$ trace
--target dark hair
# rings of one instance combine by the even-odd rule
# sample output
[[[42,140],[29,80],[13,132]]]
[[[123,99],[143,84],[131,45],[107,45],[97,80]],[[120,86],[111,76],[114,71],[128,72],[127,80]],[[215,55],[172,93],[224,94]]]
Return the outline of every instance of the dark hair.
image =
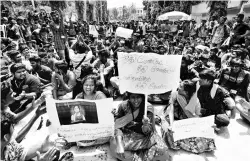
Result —
[[[24,64],[20,63],[17,63],[13,64],[10,68],[11,73],[13,73],[14,74],[17,70],[21,69],[25,69],[26,71],[26,68]]]
[[[101,50],[98,52],[98,55],[105,56],[105,57],[109,57],[109,51],[105,49]]]
[[[84,85],[84,83],[88,80],[93,80],[94,84],[95,87],[94,92],[96,92],[97,84],[97,77],[95,75],[91,74],[89,75],[87,75],[87,76],[83,78],[82,83],[83,87]],[[84,94],[84,89],[83,92]]]
[[[89,64],[85,64],[81,66],[81,71],[80,78],[82,79],[87,76],[91,74],[93,74],[93,72],[94,68]]]
[[[12,123],[10,121],[6,120],[2,121],[1,122],[1,139],[5,138],[4,137],[4,135],[9,134],[10,134],[10,130]]]
[[[191,98],[191,97],[196,91],[196,82],[189,80],[185,80],[181,83],[183,83],[184,92],[185,90],[187,92],[189,97]]]
[[[215,72],[213,70],[209,69],[206,69],[202,71],[199,73],[199,76],[200,78],[209,80],[214,81],[215,77],[216,79]]]
[[[64,61],[60,61],[55,63],[55,67],[61,70],[65,73],[67,73],[68,67],[68,63]]]
[[[30,63],[32,61],[38,62],[41,62],[41,58],[39,56],[33,55],[35,56],[31,56],[29,59]]]
[[[16,50],[10,50],[12,51],[8,51],[7,54],[11,59],[12,59],[19,54],[20,54],[20,52]]]

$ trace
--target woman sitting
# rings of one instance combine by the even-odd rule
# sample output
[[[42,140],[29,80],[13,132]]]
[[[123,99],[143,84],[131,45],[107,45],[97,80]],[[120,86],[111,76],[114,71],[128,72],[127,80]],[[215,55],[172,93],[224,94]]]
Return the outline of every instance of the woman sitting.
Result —
[[[194,153],[201,153],[205,151],[211,151],[215,149],[215,144],[213,139],[209,139],[200,137],[194,137],[175,141],[174,143],[173,138],[172,126],[174,121],[175,120],[179,120],[191,118],[200,116],[200,105],[198,97],[197,99],[196,86],[196,82],[195,82],[188,80],[184,80],[182,83],[181,81],[178,91],[172,93],[172,95],[170,101],[169,112],[170,126],[167,128],[163,128],[163,131],[165,131],[164,136],[165,141],[167,141],[172,149],[183,149],[187,151],[190,151]]]
[[[153,121],[148,118],[143,118],[145,106],[145,100],[144,95],[138,94],[128,93],[128,99],[120,104],[117,111],[114,112],[115,118],[115,136],[110,140],[110,144],[111,154],[115,157],[121,160],[132,161],[154,161],[152,160],[164,161],[168,160],[169,154],[168,156],[167,147],[164,142],[159,135],[155,132],[151,122]],[[148,111],[148,116],[153,119],[153,114]]]
[[[83,88],[82,93],[81,93],[76,96],[76,99],[82,99],[93,100],[97,100],[106,98],[105,94],[103,92],[99,91],[97,91],[97,80],[95,75],[89,75],[85,77],[82,81]]]

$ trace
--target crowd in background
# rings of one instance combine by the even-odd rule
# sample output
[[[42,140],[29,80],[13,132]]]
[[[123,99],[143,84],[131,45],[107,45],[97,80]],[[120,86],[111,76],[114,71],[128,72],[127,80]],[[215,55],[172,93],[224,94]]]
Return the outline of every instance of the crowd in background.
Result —
[[[250,63],[250,34],[249,17],[245,19],[244,14],[239,13],[234,23],[228,23],[227,17],[212,17],[210,21],[203,19],[199,25],[195,20],[171,21],[166,20],[162,21],[149,22],[145,20],[141,21],[119,22],[89,22],[81,21],[71,22],[71,15],[68,22],[64,21],[64,12],[60,10],[49,13],[37,11],[31,12],[25,17],[21,16],[11,17],[2,17],[1,24],[5,30],[1,34],[1,156],[3,160],[10,161],[29,160],[37,156],[39,161],[47,161],[55,159],[57,148],[49,148],[50,143],[47,139],[43,144],[28,150],[20,143],[38,118],[45,113],[45,97],[51,97],[57,100],[83,99],[96,100],[111,97],[115,99],[122,96],[123,100],[117,109],[113,111],[115,119],[123,117],[130,113],[136,114],[128,125],[115,131],[116,138],[111,139],[110,144],[114,151],[114,156],[121,160],[131,158],[138,160],[149,161],[156,157],[167,156],[166,151],[168,142],[170,148],[179,149],[181,148],[195,153],[199,153],[215,149],[214,140],[205,138],[191,138],[174,142],[170,133],[173,121],[195,117],[203,117],[215,114],[215,122],[217,132],[222,127],[228,126],[237,106],[241,105],[241,99],[249,101],[248,87],[250,79],[249,75]],[[153,53],[161,55],[183,55],[180,73],[180,85],[178,90],[158,95],[150,95],[148,101],[152,103],[161,103],[168,107],[156,121],[164,129],[165,137],[159,135],[152,129],[152,114],[148,112],[148,118],[143,118],[144,96],[139,94],[129,93],[120,93],[119,86],[118,57],[117,52],[126,52]],[[17,135],[13,136],[13,125],[24,118],[33,110],[37,110],[28,124]],[[115,32],[118,27],[122,27],[134,30],[131,38],[127,39],[116,36]],[[95,26],[99,36],[89,35],[89,25]],[[49,94],[44,94],[45,89],[50,89]],[[167,121],[170,125],[167,129],[164,125]],[[150,143],[142,140],[152,139]],[[199,143],[203,145],[201,149]]]

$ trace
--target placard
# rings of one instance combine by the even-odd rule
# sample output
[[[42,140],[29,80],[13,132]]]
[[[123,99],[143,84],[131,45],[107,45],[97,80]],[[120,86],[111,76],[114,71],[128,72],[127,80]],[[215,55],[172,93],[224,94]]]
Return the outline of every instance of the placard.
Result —
[[[121,27],[118,27],[116,30],[116,36],[122,37],[125,38],[131,38],[131,36],[133,32],[133,30]]]
[[[7,37],[6,26],[7,25],[0,25],[0,36],[6,38]]]
[[[93,37],[98,37],[98,33],[94,25],[89,25],[89,34],[95,36]]]
[[[137,93],[150,94],[157,94],[164,93],[178,87],[180,78],[180,70],[182,55],[159,55],[155,53],[126,53],[118,52],[118,67],[120,83],[120,87],[119,88],[122,93],[126,91]]]
[[[49,128],[51,133],[58,133],[65,138],[68,142],[73,142],[85,140],[94,140],[100,138],[108,137],[114,135],[114,118],[112,113],[111,113],[113,105],[111,98],[93,101],[80,99],[72,100],[55,100],[49,97],[46,101],[47,106],[47,110],[51,124]]]
[[[201,118],[192,118],[176,121],[173,122],[173,128],[174,134],[173,132],[174,141],[180,140],[193,137],[200,137],[209,138],[213,139],[215,137],[213,125],[214,125],[214,115],[210,116]]]

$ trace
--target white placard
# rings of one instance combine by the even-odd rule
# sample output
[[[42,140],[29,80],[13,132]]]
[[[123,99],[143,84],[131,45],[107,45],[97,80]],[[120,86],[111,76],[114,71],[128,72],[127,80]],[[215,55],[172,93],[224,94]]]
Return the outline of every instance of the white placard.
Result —
[[[5,39],[7,37],[6,33],[7,35],[6,29],[6,25],[0,25],[0,37],[2,34]]]
[[[98,33],[95,26],[93,25],[89,25],[89,34],[95,36],[93,37],[98,37]]]
[[[178,87],[180,78],[180,70],[182,55],[160,55],[153,53],[124,53],[118,52],[118,67],[120,83],[120,89],[121,93],[127,91],[136,93],[151,94],[157,94],[164,93]]]
[[[200,137],[209,138],[213,139],[215,137],[213,125],[214,125],[214,115],[210,116],[201,118],[192,118],[176,121],[173,122],[173,128],[174,134],[173,132],[174,141],[194,137]]]
[[[51,122],[51,126],[49,128],[51,134],[58,133],[70,142],[73,142],[85,140],[94,140],[100,138],[112,136],[114,135],[114,118],[111,112],[113,105],[113,100],[110,98],[99,100],[92,101],[88,100],[79,99],[73,100],[55,100],[51,98],[46,99],[47,109],[48,115]],[[76,111],[81,111],[79,116],[74,115]]]
[[[126,38],[131,38],[131,36],[133,32],[133,30],[121,27],[118,27],[116,30],[116,36],[122,37],[128,39]]]

